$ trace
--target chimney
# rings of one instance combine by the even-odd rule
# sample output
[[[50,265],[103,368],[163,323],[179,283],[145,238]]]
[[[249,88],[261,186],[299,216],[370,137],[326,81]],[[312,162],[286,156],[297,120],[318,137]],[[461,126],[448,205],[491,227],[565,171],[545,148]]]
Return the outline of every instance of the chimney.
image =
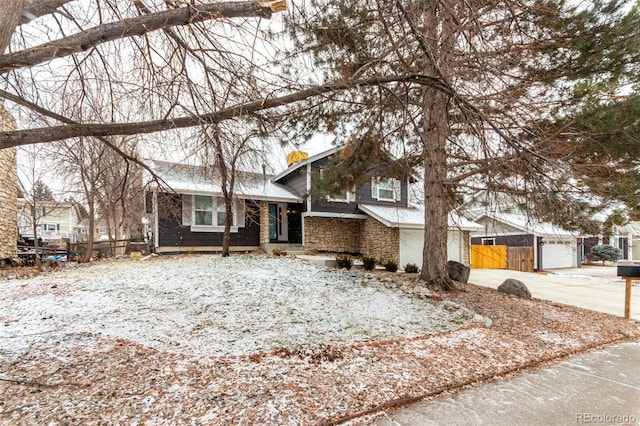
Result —
[[[308,158],[308,154],[307,152],[299,151],[292,151],[292,152],[288,154],[286,158],[287,162],[287,166],[289,167],[296,163],[307,159]]]

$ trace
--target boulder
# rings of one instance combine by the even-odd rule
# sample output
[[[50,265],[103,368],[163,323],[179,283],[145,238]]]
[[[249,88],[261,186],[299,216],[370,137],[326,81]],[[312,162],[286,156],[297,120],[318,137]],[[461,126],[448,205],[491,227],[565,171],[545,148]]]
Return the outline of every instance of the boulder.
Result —
[[[530,299],[531,297],[531,293],[523,282],[515,279],[507,279],[498,287],[498,291],[503,293],[512,295],[523,298]]]
[[[464,264],[454,261],[447,261],[448,271],[450,278],[454,280],[464,284],[468,283],[469,276],[470,272],[470,268]]]

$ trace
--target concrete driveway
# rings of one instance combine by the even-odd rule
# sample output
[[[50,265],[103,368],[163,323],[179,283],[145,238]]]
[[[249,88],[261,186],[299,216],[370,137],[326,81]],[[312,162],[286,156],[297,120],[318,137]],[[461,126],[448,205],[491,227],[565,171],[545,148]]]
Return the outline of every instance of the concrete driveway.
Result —
[[[544,273],[529,273],[516,271],[493,269],[471,269],[469,282],[479,285],[496,288],[507,278],[513,278],[521,281],[527,285],[533,297],[624,317],[625,285],[623,280],[616,276],[616,266],[586,266],[581,268],[549,270]],[[632,288],[631,319],[640,320],[640,281],[634,281]]]

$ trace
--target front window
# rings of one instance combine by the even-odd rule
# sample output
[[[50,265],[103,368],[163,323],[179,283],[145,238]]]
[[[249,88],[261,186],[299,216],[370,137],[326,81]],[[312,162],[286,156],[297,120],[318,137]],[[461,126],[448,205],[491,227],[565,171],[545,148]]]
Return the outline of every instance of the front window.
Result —
[[[194,200],[194,220],[193,224],[197,226],[218,226],[223,227],[227,218],[224,199],[211,196],[195,195]],[[232,226],[236,226],[235,221],[235,215],[232,214]]]
[[[219,198],[218,200],[217,198],[217,225],[220,226],[224,226],[225,224],[226,218],[226,214],[225,203],[224,199]]]
[[[195,225],[202,225],[209,226],[213,225],[213,197],[209,196],[195,195]]]

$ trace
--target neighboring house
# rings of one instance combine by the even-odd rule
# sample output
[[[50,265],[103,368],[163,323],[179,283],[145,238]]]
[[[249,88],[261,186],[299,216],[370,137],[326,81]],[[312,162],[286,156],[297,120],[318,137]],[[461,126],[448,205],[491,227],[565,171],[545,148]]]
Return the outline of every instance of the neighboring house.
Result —
[[[409,197],[410,176],[399,176],[395,178],[382,178],[371,172],[363,185],[330,197],[317,195],[314,184],[340,148],[337,147],[309,158],[303,154],[292,156],[294,161],[287,169],[275,176],[246,173],[239,174],[231,239],[232,250],[251,250],[281,244],[297,244],[309,251],[340,252],[368,255],[384,261],[393,260],[402,267],[408,262],[422,265],[424,210],[411,205]],[[193,251],[216,251],[221,249],[224,214],[221,188],[216,178],[207,178],[203,168],[156,161],[151,163],[152,169],[175,193],[164,191],[152,183],[147,198],[147,210],[157,252]],[[453,215],[450,219],[448,246],[449,259],[470,264],[470,231],[480,228],[476,225]]]
[[[471,241],[473,245],[489,245],[493,246],[502,245],[509,247],[529,247],[533,249],[533,266],[537,270],[578,267],[578,253],[577,236],[550,223],[538,221],[523,214],[494,212],[489,214],[482,214],[473,220],[483,228],[472,233]]]
[[[601,244],[611,244],[622,249],[623,259],[629,259],[631,242],[636,228],[631,227],[625,228],[618,227],[608,230],[604,225],[608,215],[602,212],[595,212],[592,219],[601,225],[607,235],[586,235],[566,230],[549,222],[545,222],[525,212],[525,207],[519,202],[517,197],[506,194],[498,194],[491,196],[485,191],[480,191],[465,203],[465,216],[483,226],[483,230],[472,234],[472,245],[503,245],[509,247],[530,247],[533,251],[533,269],[540,270],[558,268],[578,267],[591,260],[589,254],[591,247]],[[640,234],[636,238],[640,240]]]
[[[107,222],[103,219],[96,219],[94,226],[94,234],[93,238],[94,242],[99,241],[109,241],[110,239]],[[89,219],[84,218],[80,221],[74,230],[75,238],[76,242],[83,243],[88,242],[89,232]]]
[[[74,232],[80,221],[80,214],[77,205],[70,203],[64,203],[52,201],[37,201],[34,213],[32,206],[23,198],[18,198],[18,221],[19,235],[24,238],[34,238],[33,228],[34,214],[37,222],[37,231],[38,237],[45,241],[53,241],[63,239],[68,239],[74,242],[76,237]]]
[[[619,248],[622,252],[622,259],[626,260],[635,261],[640,260],[640,221],[632,221],[623,226],[615,226],[616,237],[611,241],[609,243]]]

